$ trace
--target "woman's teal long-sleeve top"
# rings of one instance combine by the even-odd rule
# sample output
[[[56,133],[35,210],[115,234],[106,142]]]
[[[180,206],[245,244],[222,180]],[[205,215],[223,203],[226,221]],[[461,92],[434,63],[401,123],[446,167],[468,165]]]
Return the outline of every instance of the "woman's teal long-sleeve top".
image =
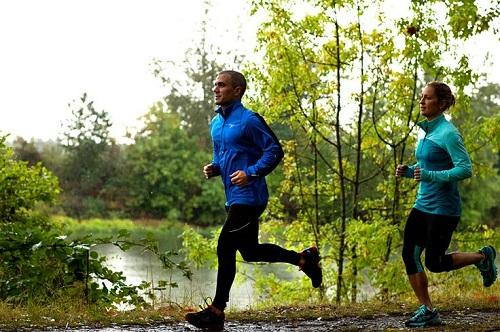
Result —
[[[431,121],[425,120],[417,124],[420,127],[415,155],[417,160],[416,164],[408,167],[405,172],[404,177],[413,178],[415,168],[419,167],[421,171],[420,183],[414,208],[432,214],[452,216],[461,216],[461,203],[458,188],[458,181],[471,177],[472,173],[471,161],[464,145],[462,137],[456,128],[442,115],[441,115]]]
[[[222,112],[221,108],[216,109],[217,115],[212,119],[210,128],[213,145],[213,156],[212,165],[220,172],[225,190],[227,207],[234,204],[257,205],[266,205],[268,200],[268,192],[265,177],[277,166],[284,156],[282,148],[277,138],[261,116],[245,108],[238,100]],[[243,187],[231,183],[230,175],[237,170],[243,170],[249,178],[249,183]]]

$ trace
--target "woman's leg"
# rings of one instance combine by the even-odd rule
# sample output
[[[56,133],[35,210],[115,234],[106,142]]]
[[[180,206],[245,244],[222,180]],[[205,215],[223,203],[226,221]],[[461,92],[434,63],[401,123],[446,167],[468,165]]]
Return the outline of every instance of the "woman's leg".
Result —
[[[420,303],[426,305],[432,311],[432,303],[428,291],[428,281],[425,272],[419,272],[408,276],[412,288]]]
[[[427,231],[427,217],[420,211],[412,208],[407,220],[404,232],[404,239],[402,255],[409,281],[416,296],[421,304],[425,305],[430,309],[432,309],[432,305],[428,291],[428,282],[420,257],[425,246]]]
[[[455,269],[459,269],[466,266],[479,263],[480,262],[484,259],[485,259],[485,255],[483,253],[479,252],[455,252],[450,254],[452,258],[452,263],[453,263],[452,267],[455,271]]]
[[[452,256],[452,254],[445,254],[451,242],[452,235],[458,224],[460,217],[456,216],[433,215],[429,214],[428,215],[426,243],[425,245],[426,251],[425,266],[432,272],[438,273],[450,271],[456,269]]]

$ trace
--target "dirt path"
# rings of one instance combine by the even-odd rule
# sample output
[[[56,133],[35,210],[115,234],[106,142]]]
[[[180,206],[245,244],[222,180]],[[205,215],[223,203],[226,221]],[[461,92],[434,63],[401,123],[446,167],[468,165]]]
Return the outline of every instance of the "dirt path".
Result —
[[[350,317],[346,317],[333,320],[321,320],[287,321],[240,323],[233,321],[227,322],[224,331],[239,332],[285,332],[289,331],[298,332],[351,331],[384,331],[389,330],[406,331],[411,330],[404,327],[404,322],[408,317],[400,315],[378,315],[370,318]],[[477,311],[455,311],[440,313],[445,325],[437,327],[425,329],[416,329],[418,331],[500,331],[500,311],[494,311],[485,312]],[[102,328],[55,329],[49,331],[95,332],[117,332],[121,331],[130,332],[189,332],[202,331],[186,323],[179,323],[175,324],[147,326],[121,326]]]

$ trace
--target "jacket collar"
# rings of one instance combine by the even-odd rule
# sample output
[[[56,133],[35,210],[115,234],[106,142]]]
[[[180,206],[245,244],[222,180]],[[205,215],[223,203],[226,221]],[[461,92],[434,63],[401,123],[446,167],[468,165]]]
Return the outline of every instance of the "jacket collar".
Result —
[[[237,100],[238,101],[234,101],[230,106],[225,109],[224,114],[222,111],[222,107],[219,106],[215,111],[217,113],[224,117],[228,117],[235,109],[242,105],[241,101]]]
[[[426,120],[421,121],[416,124],[426,132],[430,132],[431,131],[435,128],[441,123],[446,120],[444,116],[444,114],[442,114],[430,121]]]

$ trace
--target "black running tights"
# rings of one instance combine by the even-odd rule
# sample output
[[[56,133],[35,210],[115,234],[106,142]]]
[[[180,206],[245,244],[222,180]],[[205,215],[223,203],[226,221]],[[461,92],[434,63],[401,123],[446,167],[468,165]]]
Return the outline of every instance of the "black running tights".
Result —
[[[259,226],[259,218],[266,206],[255,206],[235,204],[227,208],[227,217],[219,237],[217,250],[218,262],[218,268],[216,294],[213,301],[213,305],[219,309],[224,310],[229,299],[229,294],[236,272],[236,251],[239,251],[244,260],[248,262],[283,262],[295,265],[299,264],[300,256],[297,252],[284,249],[279,246],[272,244],[259,244],[258,240]]]

